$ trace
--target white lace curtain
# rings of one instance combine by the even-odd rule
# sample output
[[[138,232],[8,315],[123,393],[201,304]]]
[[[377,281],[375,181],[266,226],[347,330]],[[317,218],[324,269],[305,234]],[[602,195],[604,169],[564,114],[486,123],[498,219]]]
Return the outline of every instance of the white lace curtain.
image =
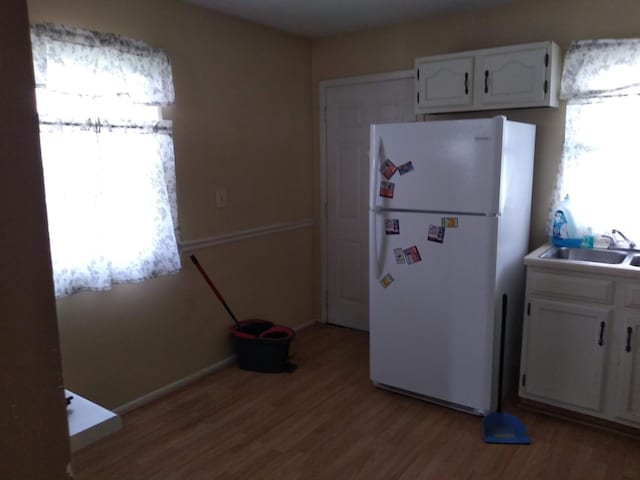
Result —
[[[637,209],[640,204],[640,189],[637,184],[640,177],[640,136],[638,128],[637,116],[640,111],[640,39],[604,39],[573,41],[566,54],[561,81],[561,98],[567,100],[565,137],[562,157],[548,223],[551,224],[553,212],[560,201],[569,193],[573,213],[582,228],[591,227],[595,233],[603,233],[615,227],[636,240],[640,240],[640,223],[637,219]]]
[[[170,122],[161,120],[159,107],[173,103],[174,95],[171,67],[166,54],[141,42],[118,36],[48,24],[32,25],[31,34],[40,126],[40,135],[55,291],[57,298],[81,290],[105,290],[115,283],[134,282],[178,271],[181,267],[177,244],[177,218],[174,153]]]

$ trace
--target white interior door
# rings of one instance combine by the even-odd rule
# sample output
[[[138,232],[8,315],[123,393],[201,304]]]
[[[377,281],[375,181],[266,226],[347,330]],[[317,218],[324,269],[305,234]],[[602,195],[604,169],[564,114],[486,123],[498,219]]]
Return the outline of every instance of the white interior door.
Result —
[[[412,74],[406,74],[401,79],[399,75],[364,78],[351,83],[342,82],[325,87],[325,130],[324,161],[326,181],[326,271],[326,319],[330,323],[368,331],[368,224],[369,126],[373,123],[386,123],[403,122],[415,120],[414,103],[414,82]]]

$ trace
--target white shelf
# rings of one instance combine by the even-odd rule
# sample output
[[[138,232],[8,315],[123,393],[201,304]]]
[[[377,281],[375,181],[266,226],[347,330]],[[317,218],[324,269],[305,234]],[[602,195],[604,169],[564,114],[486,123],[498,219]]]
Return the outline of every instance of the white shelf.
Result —
[[[67,406],[68,422],[71,451],[74,452],[96,441],[121,429],[122,423],[120,417],[116,414],[70,391],[65,389],[65,397],[73,396],[71,403]]]

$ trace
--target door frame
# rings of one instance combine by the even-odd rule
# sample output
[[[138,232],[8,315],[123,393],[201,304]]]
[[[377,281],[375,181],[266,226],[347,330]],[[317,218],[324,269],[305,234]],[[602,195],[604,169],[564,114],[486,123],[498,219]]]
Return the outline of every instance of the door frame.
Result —
[[[320,269],[321,279],[321,302],[320,323],[328,323],[328,279],[327,270],[328,230],[327,226],[328,220],[327,183],[327,150],[326,146],[327,136],[326,128],[327,92],[330,88],[405,79],[415,79],[414,69],[375,74],[363,75],[322,81],[318,82],[319,94],[319,145],[320,177],[320,239],[321,261]]]

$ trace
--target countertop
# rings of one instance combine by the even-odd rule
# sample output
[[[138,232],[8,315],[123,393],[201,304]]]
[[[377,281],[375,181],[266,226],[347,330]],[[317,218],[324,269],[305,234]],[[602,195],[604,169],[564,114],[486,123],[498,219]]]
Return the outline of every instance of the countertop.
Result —
[[[640,279],[640,267],[629,265],[630,257],[636,255],[640,255],[640,252],[627,252],[627,257],[621,264],[611,264],[572,260],[546,259],[539,257],[549,249],[554,246],[548,243],[541,246],[524,257],[524,263],[528,266],[578,272],[591,273],[606,275],[611,275],[636,279]]]
[[[65,397],[73,396],[73,398],[67,408],[69,430],[71,451],[74,452],[100,439],[121,429],[122,423],[120,417],[114,413],[69,390],[65,390]]]

